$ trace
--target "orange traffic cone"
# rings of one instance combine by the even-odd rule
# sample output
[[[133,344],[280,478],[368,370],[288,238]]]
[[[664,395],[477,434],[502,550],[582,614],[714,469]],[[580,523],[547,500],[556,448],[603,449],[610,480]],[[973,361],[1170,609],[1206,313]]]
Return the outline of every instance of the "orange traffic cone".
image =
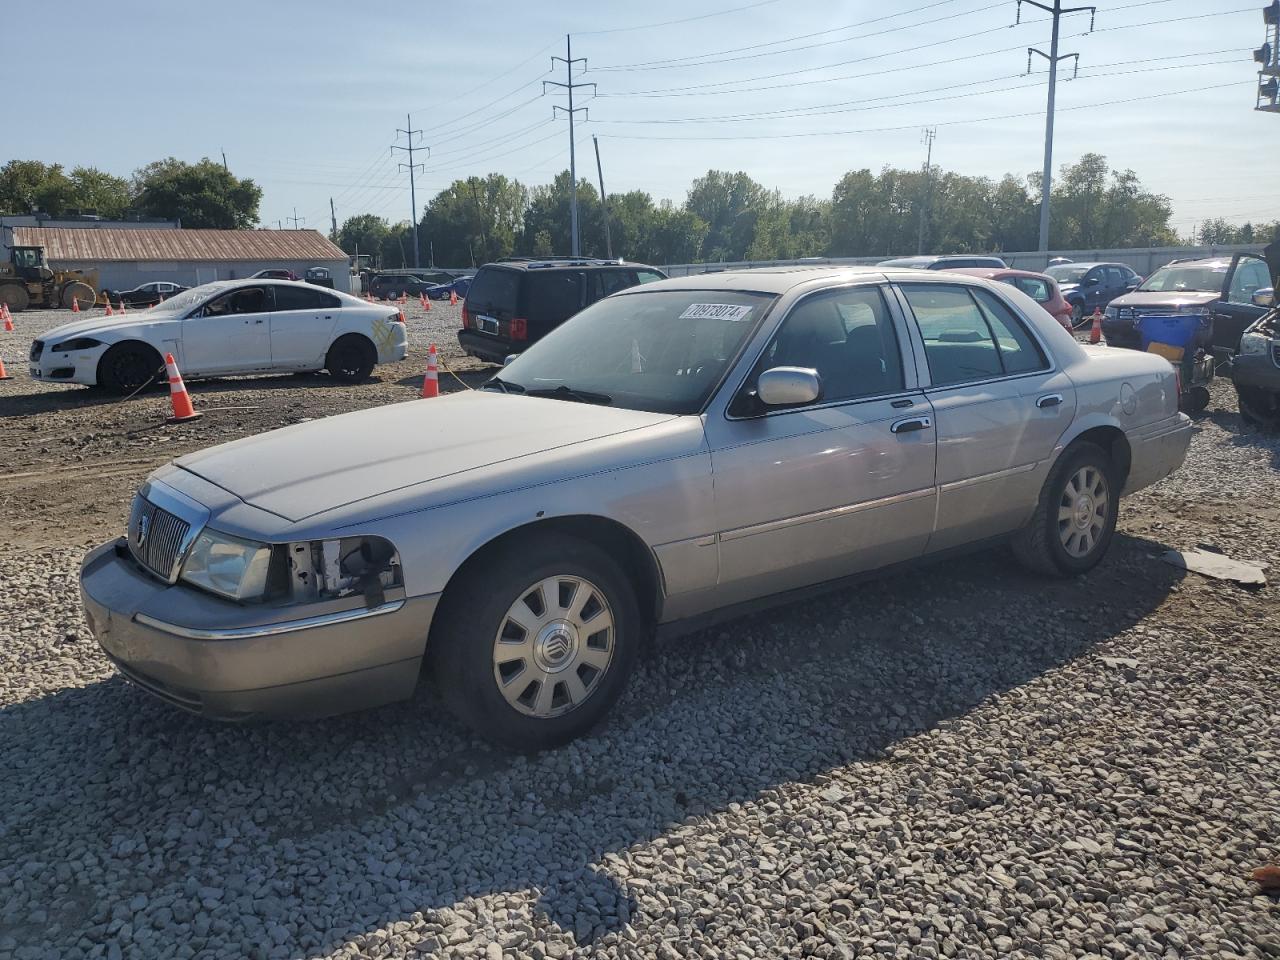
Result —
[[[450,306],[456,306],[458,302],[458,298],[456,290],[450,290]]]
[[[398,321],[402,324],[406,324],[406,320],[403,309],[402,307],[398,309]]]
[[[1090,344],[1098,344],[1102,338],[1102,321],[1103,317],[1100,308],[1095,308],[1095,312],[1092,316],[1092,324],[1089,339]]]
[[[106,296],[106,316],[113,316],[114,313],[109,296]]]
[[[420,303],[422,307],[426,308],[428,298],[425,293],[420,293],[419,297]]]
[[[165,359],[166,371],[170,387],[172,411],[173,415],[166,419],[166,423],[173,424],[200,418],[202,414],[194,410],[192,402],[179,372],[172,353],[167,353]]]
[[[80,310],[78,297],[73,297],[73,303],[72,312],[75,313],[81,312]]]
[[[13,332],[15,328],[13,322],[9,309],[7,304],[0,304],[0,314],[3,318],[4,331],[9,332]]]
[[[11,379],[11,376],[7,374],[2,356],[0,356],[0,380],[4,380]]]
[[[424,295],[423,300],[423,306],[425,311],[430,313],[431,307],[431,302],[430,298]]]
[[[432,343],[429,350],[428,361],[421,393],[421,398],[434,398],[439,395],[438,378],[438,362],[436,345]]]
[[[120,301],[119,313],[123,315],[126,311],[125,303],[122,298]]]

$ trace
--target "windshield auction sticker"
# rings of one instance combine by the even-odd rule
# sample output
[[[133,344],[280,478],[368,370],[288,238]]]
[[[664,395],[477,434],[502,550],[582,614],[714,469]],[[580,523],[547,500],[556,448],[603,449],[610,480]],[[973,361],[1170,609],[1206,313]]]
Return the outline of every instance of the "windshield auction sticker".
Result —
[[[737,322],[747,320],[754,308],[750,305],[701,303],[693,303],[680,315],[679,319],[715,319]]]

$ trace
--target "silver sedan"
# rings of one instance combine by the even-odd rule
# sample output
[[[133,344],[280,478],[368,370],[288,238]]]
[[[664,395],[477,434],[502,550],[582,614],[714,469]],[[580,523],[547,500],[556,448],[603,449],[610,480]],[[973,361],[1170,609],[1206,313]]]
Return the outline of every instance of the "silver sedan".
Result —
[[[643,644],[657,632],[681,631],[806,588],[838,586],[861,575],[991,543],[1010,542],[1019,560],[1042,573],[1071,577],[1092,569],[1108,551],[1122,496],[1160,480],[1181,465],[1191,437],[1172,366],[1156,355],[1082,346],[1032,300],[1006,284],[939,272],[826,267],[758,270],[667,280],[620,293],[585,309],[500,371],[484,388],[306,423],[188,455],[151,475],[136,497],[125,537],[90,552],[82,569],[82,595],[93,633],[126,678],[175,705],[215,718],[334,713],[410,697],[425,670],[454,710],[480,733],[512,749],[540,749],[578,736],[603,717],[621,693]]]

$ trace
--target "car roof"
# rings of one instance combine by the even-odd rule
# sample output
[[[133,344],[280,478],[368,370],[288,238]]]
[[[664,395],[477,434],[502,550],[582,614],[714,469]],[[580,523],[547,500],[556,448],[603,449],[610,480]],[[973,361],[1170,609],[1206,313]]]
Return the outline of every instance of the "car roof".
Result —
[[[1016,276],[1052,280],[1051,276],[1034,271],[1008,267],[960,267],[945,272],[959,273],[989,279]]]
[[[946,272],[902,267],[865,266],[796,265],[721,271],[672,278],[623,291],[619,295],[659,289],[712,290],[733,290],[774,294],[781,294],[800,284],[827,279],[835,281],[889,279],[900,280],[946,281]]]
[[[1172,261],[1161,266],[1184,266],[1193,265],[1219,267],[1229,267],[1231,262],[1231,258],[1218,256],[1195,259],[1178,260]]]
[[[594,269],[628,267],[635,268],[658,269],[648,264],[617,259],[613,260],[586,257],[570,258],[552,257],[512,257],[501,259],[484,264],[480,269],[491,267],[500,267],[520,271],[562,269]]]

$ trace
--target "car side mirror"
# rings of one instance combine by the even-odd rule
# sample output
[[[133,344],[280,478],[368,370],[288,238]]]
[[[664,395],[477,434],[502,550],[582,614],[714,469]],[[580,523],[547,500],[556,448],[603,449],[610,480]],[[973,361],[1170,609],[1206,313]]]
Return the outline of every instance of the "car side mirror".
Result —
[[[509,365],[521,355],[513,353],[505,356],[503,362],[503,367],[504,367]]]
[[[1257,289],[1253,294],[1251,299],[1254,305],[1261,307],[1268,308],[1275,306],[1275,293],[1274,288],[1270,287]]]
[[[819,399],[822,391],[820,378],[816,370],[802,367],[780,366],[762,372],[757,381],[757,395],[760,402],[769,407],[792,406],[813,403]]]

